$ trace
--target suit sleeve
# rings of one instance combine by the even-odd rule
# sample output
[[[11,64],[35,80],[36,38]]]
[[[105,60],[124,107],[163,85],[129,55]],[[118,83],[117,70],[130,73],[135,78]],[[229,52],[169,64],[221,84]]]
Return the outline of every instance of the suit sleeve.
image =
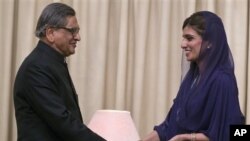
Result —
[[[63,100],[57,88],[58,87],[56,78],[48,71],[43,68],[39,66],[33,66],[25,73],[27,80],[25,80],[26,90],[26,96],[27,100],[36,113],[42,120],[46,122],[48,126],[52,129],[57,136],[64,140],[79,141],[87,140],[88,141],[104,141],[105,139],[96,134],[92,131],[85,125],[79,120],[75,118],[65,105]]]

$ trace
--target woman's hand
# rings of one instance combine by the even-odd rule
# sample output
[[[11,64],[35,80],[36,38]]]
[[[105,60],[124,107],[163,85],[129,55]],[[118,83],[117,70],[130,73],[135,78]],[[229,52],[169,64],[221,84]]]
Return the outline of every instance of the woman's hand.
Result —
[[[202,133],[187,133],[185,134],[180,134],[173,137],[168,141],[209,141],[209,138],[205,135]]]
[[[190,134],[180,134],[178,135],[177,135],[171,138],[169,141],[189,141],[190,140],[191,141],[191,137]]]

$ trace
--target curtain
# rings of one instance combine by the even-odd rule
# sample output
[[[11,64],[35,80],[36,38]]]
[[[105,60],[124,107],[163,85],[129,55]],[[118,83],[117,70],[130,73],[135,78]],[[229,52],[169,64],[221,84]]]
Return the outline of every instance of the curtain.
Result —
[[[37,20],[43,8],[48,4],[52,2],[63,2],[73,7],[76,11],[81,30],[80,31],[81,39],[76,49],[76,53],[68,58],[69,70],[76,88],[79,98],[79,102],[84,121],[87,125],[96,110],[102,109],[125,110],[130,111],[138,131],[142,139],[148,133],[152,131],[154,125],[161,123],[164,119],[169,110],[176,95],[181,81],[181,70],[182,50],[180,46],[182,33],[181,29],[183,21],[195,11],[208,10],[216,13],[222,18],[227,35],[229,44],[235,61],[235,70],[239,91],[239,98],[242,111],[246,117],[248,123],[250,123],[250,101],[250,97],[248,96],[250,85],[250,49],[249,51],[250,29],[249,13],[250,5],[248,0],[154,0],[34,0],[0,0],[0,64],[0,139],[3,141],[15,141],[17,136],[13,100],[13,84],[17,70],[24,59],[36,45],[38,40],[35,36],[34,33]]]

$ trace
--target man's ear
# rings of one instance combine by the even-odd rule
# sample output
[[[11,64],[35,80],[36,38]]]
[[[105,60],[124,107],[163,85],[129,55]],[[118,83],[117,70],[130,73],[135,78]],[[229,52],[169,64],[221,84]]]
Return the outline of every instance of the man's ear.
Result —
[[[46,37],[49,42],[52,43],[54,42],[54,30],[51,28],[47,28],[46,31]]]

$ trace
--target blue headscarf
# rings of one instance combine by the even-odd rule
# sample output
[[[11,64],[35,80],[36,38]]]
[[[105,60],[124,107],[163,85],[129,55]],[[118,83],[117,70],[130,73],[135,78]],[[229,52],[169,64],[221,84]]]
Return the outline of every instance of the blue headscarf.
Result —
[[[172,107],[165,121],[160,125],[155,127],[155,129],[158,133],[162,141],[169,139],[175,135],[185,133],[204,133],[212,141],[229,141],[229,128],[231,124],[244,124],[244,117],[241,112],[239,104],[237,83],[234,72],[234,64],[230,49],[228,45],[226,35],[222,21],[216,14],[206,11],[201,11],[195,13],[185,20],[184,26],[193,26],[187,22],[190,22],[194,17],[201,16],[204,21],[204,31],[200,31],[201,33],[202,41],[200,53],[197,62],[190,62],[190,68],[182,82],[179,91]]]

